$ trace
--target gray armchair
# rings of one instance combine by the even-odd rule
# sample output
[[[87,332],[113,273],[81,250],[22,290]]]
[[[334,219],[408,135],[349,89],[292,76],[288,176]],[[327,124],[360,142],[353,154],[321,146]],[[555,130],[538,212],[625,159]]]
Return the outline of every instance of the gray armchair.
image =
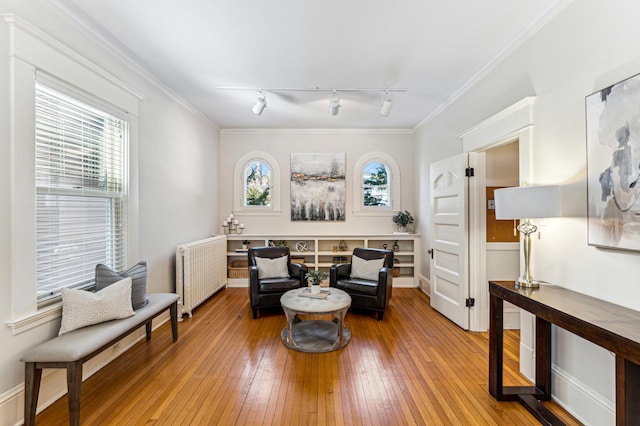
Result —
[[[392,282],[393,252],[388,250],[361,248],[356,248],[353,252],[351,263],[332,265],[330,269],[330,286],[340,289],[348,293],[352,299],[351,307],[368,309],[377,312],[378,320],[381,321],[392,294]],[[359,262],[358,267],[367,261],[382,259],[382,267],[363,275],[367,277],[355,276],[352,272],[356,269],[362,271],[362,267],[352,268],[354,261]]]
[[[255,247],[248,250],[249,286],[249,295],[253,318],[257,318],[259,308],[265,308],[280,307],[280,297],[287,291],[307,285],[305,278],[307,271],[307,266],[303,264],[291,263],[289,248],[285,247]],[[264,265],[262,272],[259,264]],[[286,256],[286,262],[282,257]]]

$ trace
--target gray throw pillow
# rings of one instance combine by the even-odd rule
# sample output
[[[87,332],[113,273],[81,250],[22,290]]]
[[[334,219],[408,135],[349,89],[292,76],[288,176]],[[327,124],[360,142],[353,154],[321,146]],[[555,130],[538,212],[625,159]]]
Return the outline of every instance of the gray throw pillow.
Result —
[[[141,261],[124,272],[119,273],[114,271],[106,265],[98,264],[95,271],[96,292],[124,278],[130,277],[132,281],[131,300],[133,309],[138,309],[144,306],[148,303],[146,296],[146,289],[147,267],[146,261]]]

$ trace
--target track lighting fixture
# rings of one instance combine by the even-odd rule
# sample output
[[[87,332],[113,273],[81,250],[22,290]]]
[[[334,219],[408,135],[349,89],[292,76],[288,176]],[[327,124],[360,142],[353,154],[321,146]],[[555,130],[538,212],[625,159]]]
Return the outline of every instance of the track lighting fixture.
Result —
[[[264,94],[262,90],[260,90],[257,100],[252,109],[253,113],[257,115],[261,115],[267,105],[266,99],[266,95]]]
[[[390,95],[388,90],[383,94],[382,103],[380,109],[380,115],[387,117],[389,114],[393,105],[393,103]]]
[[[258,90],[259,92],[257,100],[252,109],[253,113],[257,115],[261,115],[267,105],[265,91],[272,92],[332,92],[333,96],[329,103],[329,113],[334,116],[338,114],[341,106],[339,97],[337,92],[382,92],[382,101],[379,112],[383,116],[388,116],[393,106],[393,102],[391,92],[399,92],[408,91],[407,88],[323,88],[316,87],[299,88],[285,87],[258,88],[244,87],[216,87],[220,90]]]
[[[329,110],[331,115],[334,116],[338,114],[340,106],[340,99],[335,90],[333,92],[333,98],[330,100],[329,105]]]

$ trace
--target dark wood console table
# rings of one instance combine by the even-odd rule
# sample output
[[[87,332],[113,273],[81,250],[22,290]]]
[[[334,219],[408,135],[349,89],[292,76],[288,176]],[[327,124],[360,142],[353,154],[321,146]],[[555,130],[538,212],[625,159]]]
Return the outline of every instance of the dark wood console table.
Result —
[[[520,401],[541,423],[552,425],[563,424],[539,402],[551,399],[551,324],[556,325],[615,353],[616,396],[616,425],[640,425],[640,312],[617,305],[557,286],[543,284],[537,289],[518,289],[512,281],[491,281],[489,285],[490,296],[489,393],[499,401]],[[535,315],[536,362],[535,386],[503,386],[503,304],[505,300]]]

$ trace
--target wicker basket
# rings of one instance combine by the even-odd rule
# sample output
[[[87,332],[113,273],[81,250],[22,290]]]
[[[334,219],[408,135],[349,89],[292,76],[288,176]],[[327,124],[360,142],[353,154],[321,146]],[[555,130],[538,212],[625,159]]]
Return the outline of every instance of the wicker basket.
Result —
[[[233,260],[228,266],[228,278],[248,278],[248,261],[244,260]]]

